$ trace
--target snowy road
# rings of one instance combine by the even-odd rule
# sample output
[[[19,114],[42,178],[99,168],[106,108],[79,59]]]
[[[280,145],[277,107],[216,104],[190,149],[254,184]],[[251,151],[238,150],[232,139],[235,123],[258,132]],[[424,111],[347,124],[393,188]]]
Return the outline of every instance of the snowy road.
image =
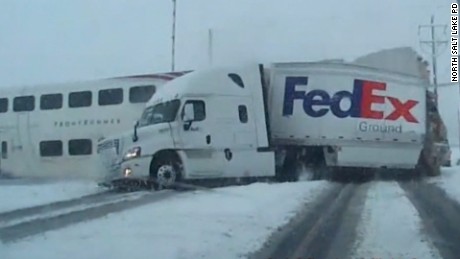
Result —
[[[406,192],[408,197],[419,213],[422,220],[424,230],[431,238],[435,246],[444,258],[459,258],[460,252],[460,205],[449,197],[443,190],[432,185],[418,182],[413,182],[409,183],[401,183],[401,185]]]
[[[358,184],[341,184],[322,181],[275,184],[258,183],[247,186],[219,188],[208,191],[204,190],[181,192],[170,191],[126,193],[94,193],[90,187],[87,195],[72,193],[65,201],[47,198],[48,204],[36,201],[26,208],[15,208],[0,214],[0,258],[45,258],[49,259],[98,258],[142,258],[153,252],[152,258],[251,258],[255,259],[284,258],[457,258],[460,253],[460,205],[456,190],[445,189],[446,186],[457,186],[454,182],[460,182],[460,168],[455,173],[453,169],[439,178],[413,182],[375,181]]]
[[[316,200],[314,205],[299,212],[283,230],[271,236],[263,248],[251,254],[250,258],[258,259],[273,258],[448,258],[457,258],[460,253],[460,205],[448,196],[441,188],[423,181],[403,182],[383,181],[360,184],[339,185]]]

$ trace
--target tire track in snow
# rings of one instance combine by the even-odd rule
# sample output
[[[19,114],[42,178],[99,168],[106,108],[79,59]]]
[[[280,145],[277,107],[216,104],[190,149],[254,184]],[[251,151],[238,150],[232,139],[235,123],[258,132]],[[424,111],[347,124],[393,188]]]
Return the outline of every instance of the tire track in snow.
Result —
[[[282,233],[277,233],[269,239],[265,247],[249,256],[249,258],[259,259],[274,258],[342,258],[349,253],[355,234],[355,230],[361,213],[363,201],[369,184],[354,184],[338,185],[323,194],[317,200],[313,206],[308,206],[302,211],[287,225],[283,229]]]
[[[437,186],[421,181],[415,182],[400,182],[400,186],[404,189],[408,197],[420,215],[424,229],[431,238],[434,245],[445,259],[454,258],[459,258],[460,254],[460,205],[456,202],[447,196],[445,192]]]
[[[422,232],[422,221],[417,211],[407,197],[403,189],[401,189],[397,182],[391,180],[389,181],[374,181],[366,196],[363,213],[360,218],[360,223],[358,226],[358,233],[351,258],[411,258],[424,259],[441,258],[436,248],[430,241],[427,235]]]
[[[10,243],[26,237],[52,230],[54,230],[82,222],[99,218],[109,214],[119,212],[165,199],[178,193],[173,191],[160,191],[162,192],[148,193],[136,199],[129,199],[107,203],[97,206],[82,209],[73,211],[59,215],[36,219],[1,228],[0,229],[0,240],[4,243]]]

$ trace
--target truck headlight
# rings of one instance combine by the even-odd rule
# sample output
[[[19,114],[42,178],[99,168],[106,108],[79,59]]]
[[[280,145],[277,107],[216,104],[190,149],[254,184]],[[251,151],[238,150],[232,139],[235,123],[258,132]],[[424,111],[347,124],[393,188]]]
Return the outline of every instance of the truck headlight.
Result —
[[[141,154],[141,148],[139,147],[135,147],[130,149],[124,154],[123,158],[124,160],[128,160],[139,157]]]

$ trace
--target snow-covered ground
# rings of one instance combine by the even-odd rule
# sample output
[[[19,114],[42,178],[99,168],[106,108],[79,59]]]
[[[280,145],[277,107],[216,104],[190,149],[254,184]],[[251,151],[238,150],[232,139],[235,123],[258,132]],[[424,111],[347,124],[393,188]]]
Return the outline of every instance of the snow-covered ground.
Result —
[[[119,259],[132,258],[212,258],[233,259],[260,248],[271,233],[287,222],[302,205],[315,200],[318,194],[331,185],[323,181],[277,184],[268,184],[260,183],[242,187],[219,188],[212,192],[200,191],[179,194],[168,199],[127,211],[110,215],[105,218],[75,225],[29,238],[17,243],[0,245],[0,259],[14,259],[29,258],[32,254],[35,259],[65,258],[69,259],[92,258],[96,259],[103,258]]]
[[[440,177],[437,177],[429,180],[429,183],[430,182],[437,185],[441,188],[445,190],[448,196],[460,203],[460,166],[456,166],[454,167],[447,167],[442,169],[442,173]]]
[[[198,191],[181,193],[151,204],[108,215],[100,219],[84,222],[34,236],[9,244],[0,244],[0,259],[18,258],[29,258],[33,254],[35,259],[74,258],[146,258],[237,258],[260,248],[270,234],[285,223],[305,204],[314,201],[320,193],[332,185],[324,181],[304,182],[277,184],[258,183],[247,186],[219,188],[211,191]],[[370,258],[377,255],[382,258],[441,258],[437,251],[433,248],[430,239],[421,232],[421,220],[416,210],[396,182],[372,182],[368,191],[361,220],[358,227],[358,237],[353,249],[355,258]],[[61,200],[74,198],[100,191],[93,183],[81,182],[58,182],[35,185],[0,185],[0,212],[25,207]],[[439,186],[460,203],[460,167],[443,168],[442,176],[427,180]]]
[[[393,182],[374,182],[368,191],[364,209],[358,230],[358,241],[355,245],[355,251],[354,258],[415,258],[422,259],[441,258],[437,251],[427,238],[421,232],[422,227],[418,212],[413,206],[397,183]]]
[[[115,196],[111,199],[103,200],[101,201],[88,203],[75,206],[48,211],[40,213],[34,215],[19,217],[13,220],[9,220],[5,222],[2,222],[2,218],[0,216],[0,228],[5,227],[11,226],[17,224],[23,223],[27,221],[42,219],[58,216],[77,211],[79,211],[91,208],[99,207],[104,205],[111,204],[124,201],[135,200],[147,195],[152,194],[149,192],[133,192],[135,193],[130,193],[123,195]]]
[[[460,165],[460,147],[458,146],[451,146],[451,160],[452,166],[455,166]]]
[[[14,184],[14,181],[11,181],[11,184],[4,184],[0,185],[0,212],[3,212],[21,208],[45,204],[52,202],[69,199],[76,198],[93,193],[95,193],[102,190],[94,182],[80,181],[61,181],[49,183],[35,184]]]

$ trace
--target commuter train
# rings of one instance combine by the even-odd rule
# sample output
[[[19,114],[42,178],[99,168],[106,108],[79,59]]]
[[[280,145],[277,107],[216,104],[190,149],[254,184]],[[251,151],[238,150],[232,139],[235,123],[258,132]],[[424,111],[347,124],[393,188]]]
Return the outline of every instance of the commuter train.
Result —
[[[94,165],[96,157],[97,141],[108,135],[129,129],[144,108],[145,104],[158,89],[167,82],[188,72],[188,71],[164,73],[118,77],[69,83],[34,86],[2,88],[0,96],[0,176],[36,178],[62,178],[93,179],[97,178],[99,173]]]

